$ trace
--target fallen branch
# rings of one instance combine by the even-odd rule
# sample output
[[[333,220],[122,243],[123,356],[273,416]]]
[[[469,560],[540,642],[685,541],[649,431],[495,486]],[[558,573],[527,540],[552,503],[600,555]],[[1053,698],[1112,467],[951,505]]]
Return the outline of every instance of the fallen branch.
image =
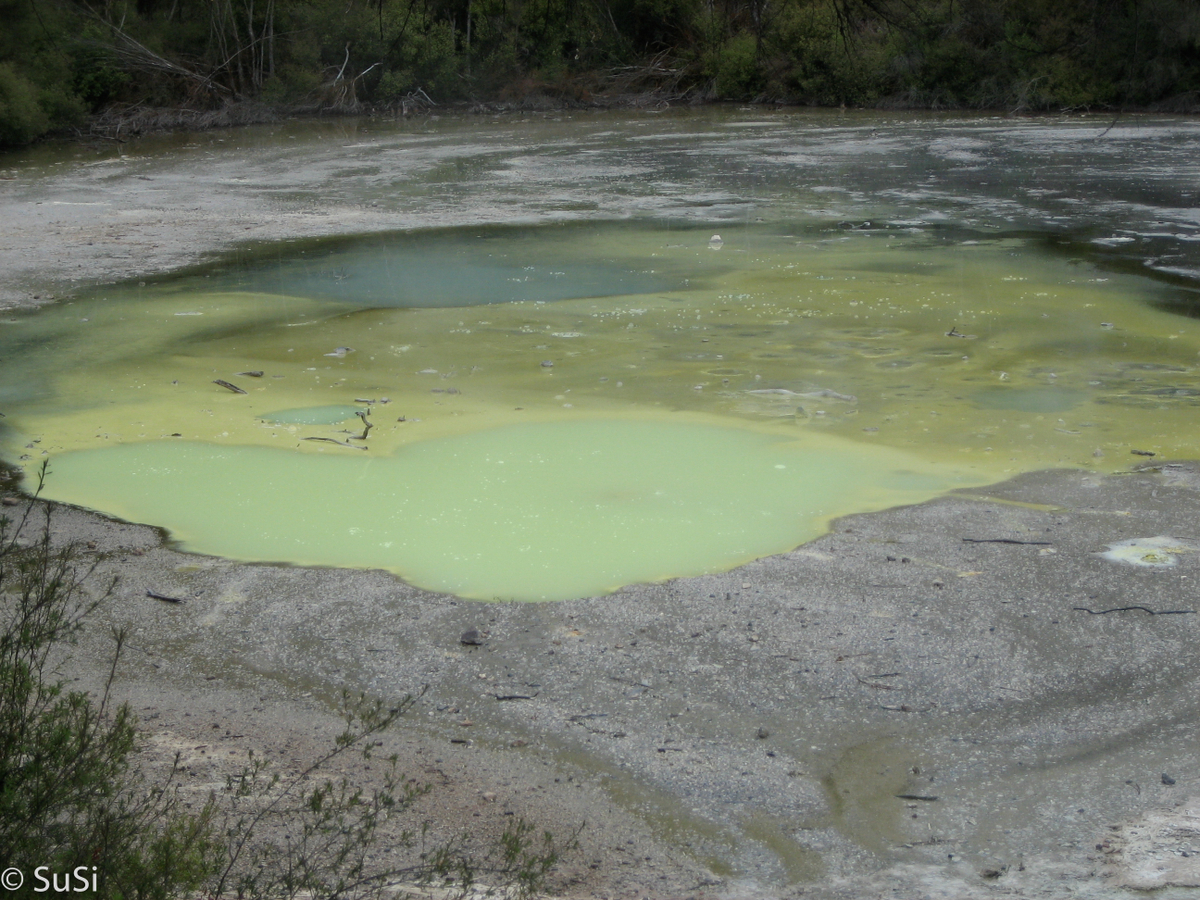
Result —
[[[322,437],[305,437],[301,440],[327,442],[332,443],[340,446],[358,450],[366,450],[366,447],[354,445],[347,442],[337,440],[332,438]]]
[[[370,409],[367,410],[357,410],[355,413],[361,420],[363,424],[363,431],[361,435],[352,436],[350,440],[367,440],[368,435],[370,430],[375,426],[371,423],[367,419]]]
[[[962,537],[961,541],[972,543],[999,543],[1004,544],[1046,546],[1050,545],[1051,541],[1037,541],[1002,538],[978,538]]]
[[[184,598],[174,597],[160,594],[151,590],[146,590],[146,596],[153,599],[169,603],[180,604],[185,602]]]
[[[123,23],[113,23],[84,2],[78,7],[85,16],[110,30],[116,41],[113,45],[104,47],[127,67],[141,71],[155,71],[177,76],[198,85],[214,94],[227,98],[232,95],[230,89],[202,73],[194,71],[156,53],[134,38],[122,28]]]
[[[1130,611],[1138,610],[1154,615],[1196,614],[1196,610],[1167,610],[1163,611],[1151,609],[1147,607],[1139,605],[1128,606],[1097,611],[1084,607],[1074,607],[1073,610],[1078,611],[1083,611],[1093,615],[1106,615],[1113,612]]]
[[[895,686],[870,682],[860,677],[856,676],[856,679],[859,683],[874,689],[891,691],[896,689]]]

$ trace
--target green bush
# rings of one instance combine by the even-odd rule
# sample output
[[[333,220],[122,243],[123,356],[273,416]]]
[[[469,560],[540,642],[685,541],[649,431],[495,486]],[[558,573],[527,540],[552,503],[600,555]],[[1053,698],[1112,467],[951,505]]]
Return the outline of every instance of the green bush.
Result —
[[[74,91],[78,98],[92,109],[97,109],[104,104],[114,100],[133,80],[129,74],[118,67],[102,54],[93,51],[80,53],[75,60]]]
[[[621,23],[621,35],[637,53],[654,53],[668,47],[677,47],[688,35],[702,5],[692,0],[614,0],[609,6],[613,21]]]
[[[100,896],[165,900],[196,889],[211,876],[217,860],[212,828],[213,805],[206,806],[198,815],[182,813],[171,784],[147,787],[129,763],[136,744],[135,719],[128,705],[111,706],[107,686],[98,699],[69,688],[53,675],[52,659],[77,636],[84,619],[104,599],[89,601],[81,587],[89,571],[80,568],[70,550],[54,548],[48,521],[28,546],[19,540],[30,531],[27,518],[15,528],[0,518],[0,594],[4,628],[0,638],[0,861],[25,873],[25,883],[12,894],[33,898],[40,883],[32,876],[37,868],[102,885]],[[117,635],[116,654],[124,636]]]
[[[676,73],[668,91],[739,100],[764,98],[814,104],[1004,107],[1015,109],[1101,108],[1170,103],[1173,108],[1191,108],[1200,94],[1200,13],[1194,0],[1058,0],[770,0],[605,0],[591,4],[562,0],[293,0],[279,3],[242,0],[117,0],[100,4],[0,0],[0,146],[21,145],[111,103],[194,107],[258,97],[270,103],[306,102],[326,110],[359,111],[363,102],[400,103],[418,87],[439,103],[465,97],[517,99],[536,93],[568,98],[661,86],[664,68]]]
[[[749,34],[741,34],[728,41],[720,51],[715,62],[715,88],[718,98],[734,100],[752,99],[761,89],[762,79],[758,61],[756,38]]]
[[[277,73],[265,81],[261,94],[262,99],[269,103],[294,103],[302,101],[313,95],[321,86],[321,76],[317,71],[292,64],[287,64],[279,67]]]
[[[38,101],[38,89],[8,63],[0,63],[0,146],[17,146],[29,143],[47,132],[51,126],[50,118]]]
[[[781,16],[771,45],[786,74],[787,94],[807,103],[819,105],[867,105],[877,100],[881,92],[886,68],[886,55],[882,33],[866,29],[852,36],[842,35],[834,11],[827,7],[790,10]]]

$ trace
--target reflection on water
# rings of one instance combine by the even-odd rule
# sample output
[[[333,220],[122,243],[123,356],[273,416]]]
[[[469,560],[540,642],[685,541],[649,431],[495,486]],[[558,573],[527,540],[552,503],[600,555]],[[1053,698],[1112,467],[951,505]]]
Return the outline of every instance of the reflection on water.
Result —
[[[553,597],[610,590],[620,584],[723,567],[799,544],[837,514],[909,500],[1043,466],[1126,466],[1132,450],[1193,456],[1200,437],[1200,323],[1158,309],[1166,287],[1045,252],[1038,239],[966,237],[933,230],[770,224],[721,231],[635,223],[447,231],[302,248],[303,253],[76,300],[3,325],[6,456],[57,455],[52,495],[171,527],[193,548],[242,557],[387,567],[428,586],[475,596]],[[781,452],[763,434],[788,443],[806,474],[778,495],[753,454]],[[674,479],[695,494],[668,520],[633,502]],[[178,494],[187,485],[224,485],[206,523]],[[396,541],[409,517],[427,524],[425,542],[371,555],[370,547]],[[745,540],[724,529],[739,499],[764,528]],[[502,485],[485,477],[496,453],[525,467]],[[687,550],[670,560],[640,557],[653,544]],[[513,527],[541,516],[545,532]],[[468,559],[479,560],[483,575],[464,575]]]

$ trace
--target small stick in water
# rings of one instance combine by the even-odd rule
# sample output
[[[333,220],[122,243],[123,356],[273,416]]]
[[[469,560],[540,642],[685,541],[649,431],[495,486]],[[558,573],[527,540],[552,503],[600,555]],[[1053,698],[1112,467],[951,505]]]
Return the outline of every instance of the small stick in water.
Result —
[[[232,392],[239,394],[247,394],[246,391],[226,381],[217,378],[213,383],[223,387]]]
[[[367,448],[354,445],[347,442],[337,440],[332,438],[322,437],[305,437],[301,440],[312,441],[326,442],[353,449],[366,450]]]
[[[369,432],[374,426],[369,422],[367,417],[370,412],[370,408],[366,410],[358,410],[354,413],[362,420],[364,428],[362,434],[358,436],[352,436],[351,439],[360,440],[366,440]]]

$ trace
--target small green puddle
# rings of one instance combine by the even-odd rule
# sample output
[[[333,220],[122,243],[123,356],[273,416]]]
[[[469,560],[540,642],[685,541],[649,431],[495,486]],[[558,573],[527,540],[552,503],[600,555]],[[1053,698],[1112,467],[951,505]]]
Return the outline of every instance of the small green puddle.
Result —
[[[884,855],[897,846],[912,839],[908,832],[914,825],[905,808],[905,802],[904,795],[931,796],[917,779],[921,768],[916,763],[916,753],[896,738],[889,736],[866,741],[841,751],[821,781],[837,829],[874,853]]]
[[[218,281],[223,285],[238,290],[330,300],[356,307],[394,307],[407,308],[464,307],[523,301],[543,302],[590,297],[614,297],[678,289],[686,283],[686,273],[651,270],[636,253],[589,252],[578,243],[580,227],[499,228],[465,231],[449,230],[310,243],[281,261],[276,257],[244,264]]]
[[[976,404],[985,409],[1003,410],[1036,413],[1051,413],[1066,412],[1079,406],[1089,398],[1083,390],[1065,390],[1051,385],[1040,388],[1014,388],[996,387],[983,389],[975,393],[972,398]]]
[[[902,453],[820,437],[786,440],[770,434],[695,421],[583,420],[513,425],[410,444],[387,457],[352,454],[334,448],[327,454],[258,447],[224,447],[192,442],[145,442],[63,454],[55,458],[47,495],[168,527],[187,549],[229,557],[389,569],[420,586],[476,599],[552,600],[607,593],[626,584],[715,571],[791,548],[821,533],[829,516],[888,498],[897,503],[913,497],[904,486],[917,463]],[[925,471],[918,497],[954,484],[946,475]]]

